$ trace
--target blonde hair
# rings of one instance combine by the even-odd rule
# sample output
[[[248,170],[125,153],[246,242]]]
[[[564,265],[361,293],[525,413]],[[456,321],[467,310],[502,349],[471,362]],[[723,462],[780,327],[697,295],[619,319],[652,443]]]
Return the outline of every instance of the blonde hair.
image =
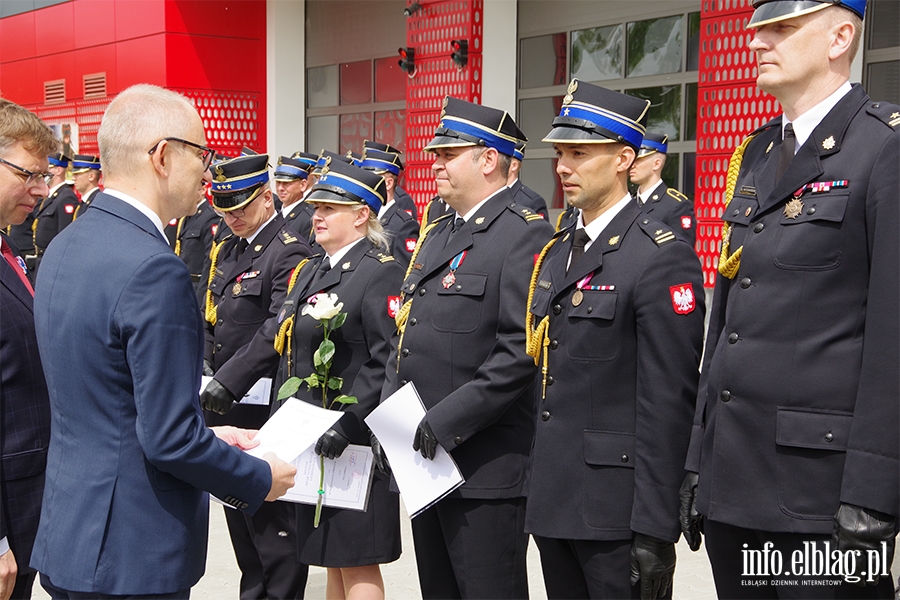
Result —
[[[390,251],[390,233],[385,231],[376,212],[369,206],[369,212],[366,235],[367,239],[376,247],[386,252]]]
[[[0,98],[0,152],[5,152],[15,144],[21,142],[27,152],[40,156],[49,156],[59,150],[59,142],[55,137],[52,131],[37,115],[17,104],[5,99]]]

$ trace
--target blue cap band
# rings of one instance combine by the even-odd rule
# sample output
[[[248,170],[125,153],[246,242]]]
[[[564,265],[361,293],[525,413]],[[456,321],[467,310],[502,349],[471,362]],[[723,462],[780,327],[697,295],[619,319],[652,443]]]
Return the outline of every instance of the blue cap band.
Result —
[[[657,142],[653,140],[649,139],[645,137],[641,143],[641,147],[651,149],[660,152],[664,154],[667,153],[667,144]]]
[[[92,169],[99,170],[101,167],[100,163],[88,162],[77,161],[73,161],[73,169]]]
[[[267,170],[263,172],[247,178],[237,178],[222,182],[212,181],[212,192],[227,193],[225,194],[244,190],[269,181],[269,173]]]
[[[388,171],[396,175],[399,175],[400,169],[398,165],[385,161],[366,156],[355,165],[364,169],[371,170]]]
[[[499,152],[508,156],[513,156],[516,149],[516,141],[512,139],[505,139],[493,132],[485,128],[480,127],[468,121],[458,120],[454,116],[446,115],[442,120],[439,126],[454,131],[483,140],[487,146],[494,148]]]
[[[360,198],[377,213],[383,207],[383,201],[379,195],[372,189],[364,186],[353,180],[333,171],[330,171],[319,178],[317,185],[337,187],[355,195]]]
[[[49,164],[53,166],[62,167],[67,167],[69,163],[67,162],[69,161],[61,161],[51,156],[52,157],[48,157]]]
[[[635,148],[640,148],[645,131],[645,127],[618,114],[596,107],[584,104],[576,101],[562,107],[559,117],[565,117],[585,120],[605,129],[616,135],[621,136],[624,140]]]
[[[307,171],[295,166],[286,164],[279,164],[274,171],[274,176],[285,175],[296,178],[307,179],[308,173]]]

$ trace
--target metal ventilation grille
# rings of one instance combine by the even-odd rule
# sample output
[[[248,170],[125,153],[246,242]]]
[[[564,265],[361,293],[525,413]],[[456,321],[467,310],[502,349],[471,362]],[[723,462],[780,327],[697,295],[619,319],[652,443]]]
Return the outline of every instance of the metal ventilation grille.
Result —
[[[107,97],[106,72],[87,75],[84,75],[83,81],[84,91],[83,97],[86,99],[95,98],[102,98]]]
[[[66,102],[65,79],[60,79],[58,80],[48,81],[44,82],[44,105],[60,104]]]

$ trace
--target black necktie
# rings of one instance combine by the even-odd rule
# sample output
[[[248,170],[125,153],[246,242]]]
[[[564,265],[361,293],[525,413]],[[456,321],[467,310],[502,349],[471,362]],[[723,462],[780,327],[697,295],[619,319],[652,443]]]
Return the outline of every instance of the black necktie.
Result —
[[[779,157],[777,168],[776,182],[780,180],[794,156],[795,142],[796,138],[794,132],[792,124],[788,123],[784,128],[784,134]]]
[[[584,254],[586,245],[590,242],[590,237],[582,227],[581,229],[577,229],[573,237],[571,255],[568,272],[575,264],[580,257]]]
[[[466,221],[461,217],[458,216],[454,221],[452,226],[451,233],[454,233],[458,231],[464,225]]]
[[[326,257],[319,265],[317,270],[310,284],[311,290],[331,269],[330,258]]]
[[[239,259],[242,255],[249,245],[248,240],[241,238],[236,247],[236,258]]]

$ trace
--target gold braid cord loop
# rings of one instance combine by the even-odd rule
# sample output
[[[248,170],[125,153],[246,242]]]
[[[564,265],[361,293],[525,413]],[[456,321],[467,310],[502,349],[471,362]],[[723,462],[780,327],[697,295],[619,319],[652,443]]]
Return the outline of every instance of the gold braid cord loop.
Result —
[[[742,246],[732,253],[730,251],[730,243],[732,226],[723,220],[721,251],[718,264],[718,273],[730,279],[734,279],[739,269],[742,250]],[[747,137],[735,150],[730,160],[726,178],[725,209],[733,198],[740,169],[746,147],[755,136],[755,134]]]
[[[218,256],[221,249],[230,237],[230,236],[217,243],[213,242],[213,244],[210,255],[211,261],[210,270],[207,285],[205,311],[205,315],[206,321],[212,325],[215,325],[217,318],[217,308],[213,301],[213,295],[210,288],[216,272]]]
[[[559,238],[554,236],[545,246],[536,260],[530,282],[526,308],[525,328],[526,338],[526,353],[533,358],[536,366],[540,365],[540,357],[543,352],[542,381],[542,398],[546,397],[546,387],[548,371],[549,326],[550,322],[549,315],[544,316],[535,328],[534,325],[534,316],[531,310],[531,306],[539,275],[546,254]]]
[[[181,234],[186,217],[181,217],[178,221],[176,232],[176,242],[174,252],[177,256],[180,256],[181,250]]]
[[[292,335],[294,320],[294,313],[282,322],[274,339],[274,349],[282,356],[286,345],[289,356],[290,354],[290,339]],[[288,295],[290,294],[303,267],[309,262],[309,258],[304,258],[295,268],[289,280]]]

